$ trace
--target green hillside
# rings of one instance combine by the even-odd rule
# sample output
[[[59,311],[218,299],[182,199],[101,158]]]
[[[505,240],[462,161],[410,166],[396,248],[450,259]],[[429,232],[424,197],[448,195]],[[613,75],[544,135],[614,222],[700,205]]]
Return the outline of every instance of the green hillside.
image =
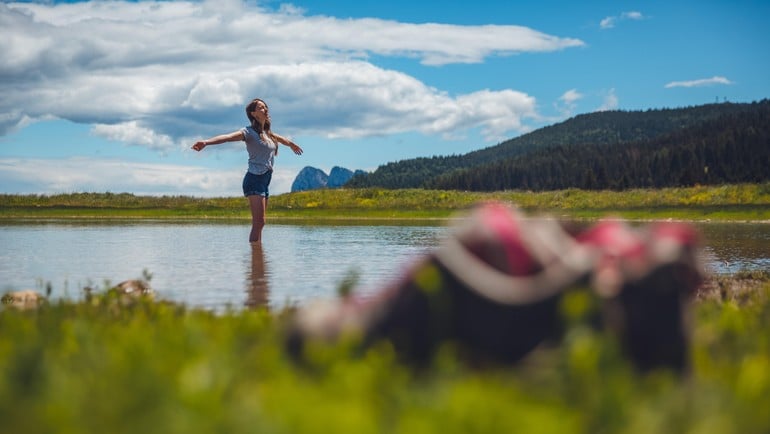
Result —
[[[461,155],[411,159],[387,164],[364,176],[357,176],[348,183],[349,187],[414,188],[432,188],[489,191],[503,189],[534,189],[583,188],[596,189],[695,185],[699,182],[718,184],[730,182],[754,182],[756,178],[766,179],[767,175],[747,176],[740,180],[713,173],[706,180],[667,180],[671,168],[661,164],[653,168],[657,172],[640,175],[639,179],[628,179],[620,182],[591,163],[598,158],[606,159],[609,154],[616,161],[605,161],[608,167],[621,167],[637,163],[625,152],[629,145],[645,159],[657,153],[657,158],[665,160],[672,153],[684,153],[685,160],[691,157],[677,146],[689,144],[691,152],[696,143],[709,142],[696,151],[706,154],[720,153],[719,161],[722,166],[734,163],[732,158],[749,158],[761,163],[768,162],[768,125],[770,121],[770,100],[747,104],[722,103],[683,108],[640,111],[609,111],[580,115],[563,122],[543,128],[488,148]],[[561,179],[544,182],[539,178],[543,172],[542,162],[552,154],[562,159],[561,164],[550,168],[558,179],[566,166],[581,174],[576,182],[572,174]],[[704,170],[704,158],[681,162],[687,171]],[[470,182],[466,176],[478,171],[488,182]],[[735,157],[728,145],[741,147],[742,154]],[[517,179],[512,174],[519,168],[530,168]],[[739,136],[740,144],[730,138],[719,136]],[[529,182],[522,182],[521,176],[529,177]]]

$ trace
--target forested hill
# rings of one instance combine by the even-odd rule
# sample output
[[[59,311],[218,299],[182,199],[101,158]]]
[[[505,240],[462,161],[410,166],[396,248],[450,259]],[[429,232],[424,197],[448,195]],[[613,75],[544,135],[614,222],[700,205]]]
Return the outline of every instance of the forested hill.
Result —
[[[574,187],[592,189],[677,186],[734,182],[758,182],[770,179],[770,99],[748,104],[721,103],[686,108],[639,111],[605,111],[577,116],[564,122],[543,128],[488,148],[462,155],[411,159],[380,166],[375,172],[352,178],[347,187],[430,188],[488,191],[510,189],[548,190]]]

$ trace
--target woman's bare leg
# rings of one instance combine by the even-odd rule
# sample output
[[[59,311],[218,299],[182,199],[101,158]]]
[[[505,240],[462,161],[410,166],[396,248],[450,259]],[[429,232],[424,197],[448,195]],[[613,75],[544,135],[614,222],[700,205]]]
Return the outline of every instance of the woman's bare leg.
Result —
[[[263,196],[257,195],[248,196],[252,218],[252,226],[249,238],[249,242],[260,242],[262,231],[265,225],[266,217],[267,201],[268,199]]]

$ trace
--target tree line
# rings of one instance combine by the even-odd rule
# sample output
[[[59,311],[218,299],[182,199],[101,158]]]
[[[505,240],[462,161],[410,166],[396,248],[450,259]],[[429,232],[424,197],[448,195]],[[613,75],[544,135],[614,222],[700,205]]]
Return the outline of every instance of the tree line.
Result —
[[[601,112],[578,116],[562,123],[547,127],[491,147],[460,156],[421,158],[386,164],[370,174],[356,176],[348,183],[347,187],[426,188],[452,190],[493,191],[514,189],[543,190],[577,188],[593,190],[600,189],[653,188],[746,182],[764,182],[770,178],[770,99],[748,104],[715,104],[679,109]]]

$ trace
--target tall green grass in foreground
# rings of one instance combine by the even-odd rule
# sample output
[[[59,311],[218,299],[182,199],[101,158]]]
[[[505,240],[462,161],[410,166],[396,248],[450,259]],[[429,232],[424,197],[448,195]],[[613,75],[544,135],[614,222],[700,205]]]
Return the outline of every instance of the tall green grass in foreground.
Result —
[[[33,311],[0,310],[0,430],[4,433],[319,433],[507,433],[511,432],[566,433],[770,433],[770,282],[766,275],[758,288],[739,300],[720,296],[696,303],[693,318],[692,374],[685,380],[660,372],[644,376],[636,375],[619,355],[612,339],[576,323],[568,330],[564,342],[555,348],[539,350],[520,366],[476,371],[460,365],[448,346],[428,371],[414,373],[398,363],[386,345],[354,357],[348,347],[316,348],[307,367],[296,366],[284,353],[281,340],[285,312],[246,311],[215,314],[151,300],[128,304],[111,295],[98,295],[79,302],[58,302]]]
[[[604,191],[566,190],[545,192],[511,191],[484,193],[472,192],[424,190],[347,189],[317,190],[284,194],[270,197],[269,218],[339,219],[344,218],[445,218],[480,201],[499,200],[512,203],[529,212],[543,212],[566,216],[594,218],[610,213],[623,217],[639,219],[668,218],[736,220],[770,220],[770,183],[659,189],[642,189],[623,191]],[[0,195],[0,218],[216,218],[249,219],[248,203],[241,197],[219,198],[199,198],[180,196],[137,196],[126,193],[75,193],[60,195]]]

